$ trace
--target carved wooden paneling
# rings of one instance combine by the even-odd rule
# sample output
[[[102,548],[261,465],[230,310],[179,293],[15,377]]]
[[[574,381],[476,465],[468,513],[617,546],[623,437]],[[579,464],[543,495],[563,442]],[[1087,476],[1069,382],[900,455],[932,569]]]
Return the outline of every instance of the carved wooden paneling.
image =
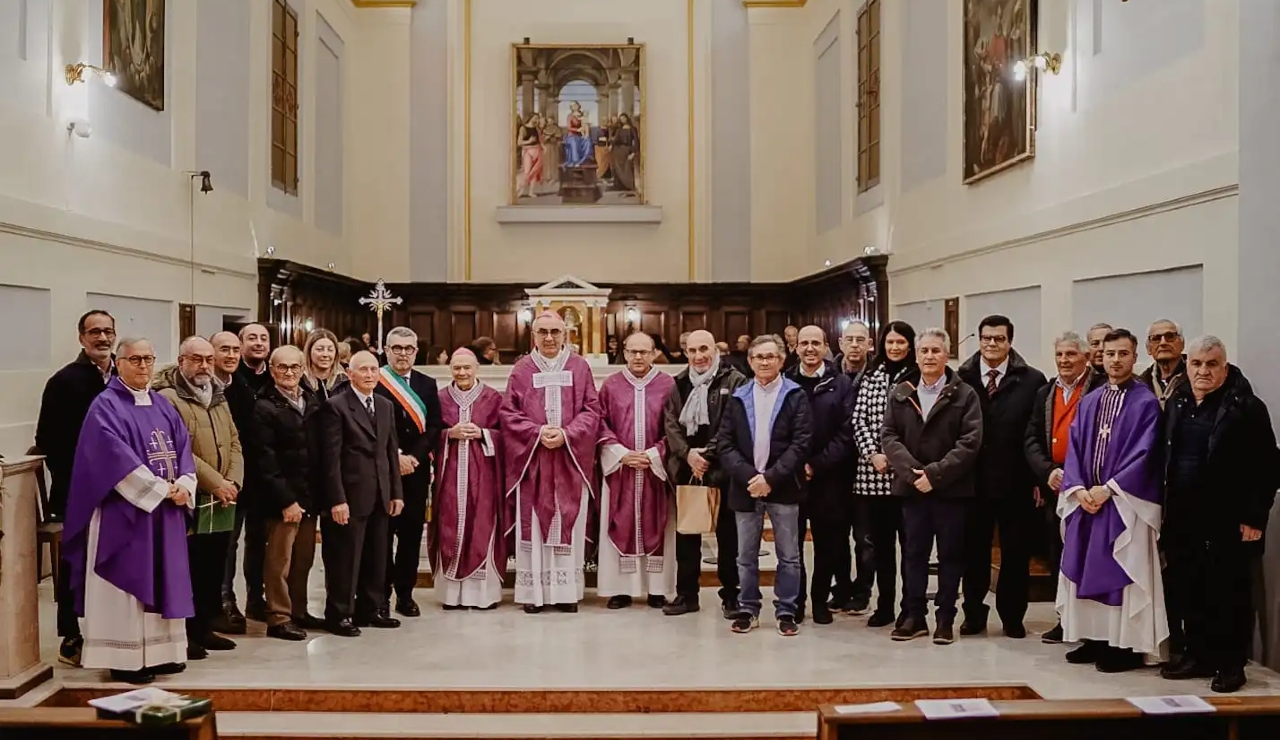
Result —
[[[706,327],[718,340],[733,344],[741,334],[781,333],[786,325],[814,323],[835,337],[844,320],[855,318],[867,321],[875,332],[887,316],[886,257],[862,258],[791,283],[705,283],[600,285],[611,290],[610,300],[603,312],[606,335],[620,338],[637,329],[660,336],[668,347],[676,347],[680,333]],[[511,362],[529,348],[529,325],[520,315],[527,305],[525,290],[535,284],[404,283],[387,285],[390,291],[404,301],[385,316],[385,329],[404,323],[415,331],[423,343],[451,349],[469,343],[479,336],[493,336],[504,362]],[[341,337],[375,329],[375,315],[357,302],[373,285],[303,265],[264,258],[259,261],[260,286],[259,317],[278,326],[277,341],[312,320],[314,326],[330,328]],[[627,320],[628,309],[639,313],[638,326]]]

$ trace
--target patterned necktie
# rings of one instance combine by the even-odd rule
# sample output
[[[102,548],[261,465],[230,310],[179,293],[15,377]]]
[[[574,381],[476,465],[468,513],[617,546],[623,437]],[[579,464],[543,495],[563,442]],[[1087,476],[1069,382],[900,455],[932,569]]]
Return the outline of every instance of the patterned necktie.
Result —
[[[999,376],[999,369],[992,369],[987,373],[988,380],[986,387],[986,392],[988,396],[992,396],[995,392],[997,388],[997,383]]]
[[[366,399],[366,408],[371,418],[376,419],[375,407],[373,397],[371,396]]]

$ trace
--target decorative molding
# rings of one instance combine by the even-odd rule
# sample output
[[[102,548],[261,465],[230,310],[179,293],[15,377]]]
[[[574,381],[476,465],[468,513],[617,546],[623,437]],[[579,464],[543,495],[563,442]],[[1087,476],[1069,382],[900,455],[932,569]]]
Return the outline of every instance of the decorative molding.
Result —
[[[1237,196],[1239,192],[1239,183],[1194,193],[1103,216],[1029,234],[923,261],[888,270],[889,276],[897,276],[942,266],[949,263],[1015,248],[1042,241],[1063,237],[1215,201]],[[898,259],[906,259],[905,255]]]
[[[0,222],[0,232],[33,239],[53,242],[83,248],[93,249],[123,256],[138,258],[184,268],[233,276],[245,279],[256,280],[258,276],[256,272],[241,270],[213,264],[193,261],[105,242],[43,230],[6,222]]]
[[[808,0],[742,0],[743,6],[748,9],[757,8],[804,8]]]
[[[352,5],[357,9],[378,8],[405,8],[409,9],[414,8],[417,4],[417,0],[351,0]]]
[[[504,224],[513,223],[661,223],[663,219],[663,210],[661,206],[651,205],[604,205],[602,206],[500,206],[496,208],[497,221]]]

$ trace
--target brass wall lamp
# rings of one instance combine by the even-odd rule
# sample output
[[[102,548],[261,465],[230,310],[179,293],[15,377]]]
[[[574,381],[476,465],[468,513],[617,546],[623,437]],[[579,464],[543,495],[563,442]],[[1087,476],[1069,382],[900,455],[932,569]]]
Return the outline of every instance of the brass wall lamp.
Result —
[[[1042,52],[1015,63],[1013,71],[1016,80],[1024,80],[1032,67],[1040,71],[1047,71],[1055,75],[1061,73],[1062,57],[1060,53]]]
[[[117,78],[115,74],[100,67],[82,62],[65,65],[65,77],[68,85],[73,85],[79,82],[86,82],[86,72],[98,77],[104,84],[110,87],[115,87],[117,83]]]

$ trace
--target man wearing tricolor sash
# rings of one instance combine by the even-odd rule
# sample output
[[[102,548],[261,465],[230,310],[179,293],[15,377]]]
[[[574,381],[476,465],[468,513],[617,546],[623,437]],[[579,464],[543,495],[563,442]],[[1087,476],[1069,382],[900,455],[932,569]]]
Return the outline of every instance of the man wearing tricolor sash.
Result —
[[[444,427],[439,450],[430,542],[430,551],[435,591],[446,609],[491,609],[501,600],[502,582],[507,563],[506,535],[510,525],[504,494],[501,459],[499,455],[501,394],[477,378],[478,358],[465,347],[454,352],[450,364],[453,382],[438,393]]]
[[[501,413],[502,441],[506,491],[515,497],[516,573],[515,599],[527,613],[538,613],[549,603],[561,611],[576,612],[584,591],[584,561],[588,515],[600,419],[599,407],[591,369],[582,357],[572,354],[566,345],[567,329],[561,316],[546,311],[532,323],[533,351],[513,365]]]
[[[381,608],[383,617],[389,616],[391,591],[396,595],[396,612],[407,617],[417,617],[422,612],[412,596],[417,576],[431,482],[432,458],[443,426],[437,386],[434,379],[413,369],[418,349],[417,334],[407,327],[395,327],[387,333],[386,348],[388,364],[382,367],[376,393],[391,400],[395,408],[395,423],[400,447],[399,464],[405,504],[402,515],[393,519],[387,543],[388,556],[386,600]]]
[[[653,366],[655,347],[652,337],[638,331],[625,339],[623,354],[627,366],[604,381],[600,389],[601,425],[600,458],[604,478],[601,485],[598,595],[607,597],[610,610],[630,607],[633,597],[646,597],[650,608],[663,608],[668,596],[674,597],[676,581],[674,495],[663,464],[666,451],[663,423],[663,407],[675,384],[673,377]]]

